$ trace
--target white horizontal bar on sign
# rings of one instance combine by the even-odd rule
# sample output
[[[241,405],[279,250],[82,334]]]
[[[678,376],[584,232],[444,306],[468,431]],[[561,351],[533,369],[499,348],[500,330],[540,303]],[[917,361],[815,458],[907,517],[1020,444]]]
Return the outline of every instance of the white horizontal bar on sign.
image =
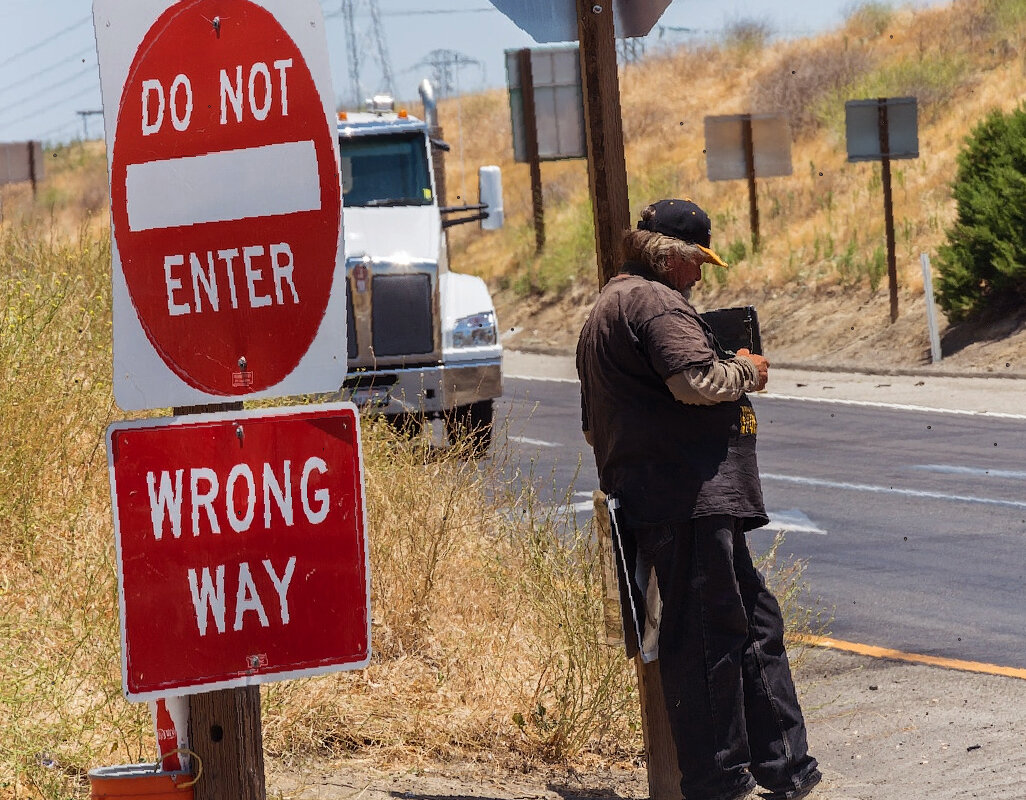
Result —
[[[127,167],[126,192],[129,229],[136,231],[269,216],[321,209],[319,174],[313,140],[306,140],[215,152],[202,155],[132,164]]]

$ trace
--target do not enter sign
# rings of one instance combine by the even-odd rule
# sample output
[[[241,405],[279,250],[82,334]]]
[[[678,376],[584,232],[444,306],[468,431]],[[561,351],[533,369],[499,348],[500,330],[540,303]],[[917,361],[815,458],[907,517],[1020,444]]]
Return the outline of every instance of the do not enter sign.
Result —
[[[94,4],[108,137],[115,278],[115,395],[122,408],[154,408],[222,400],[337,390],[345,373],[345,308],[341,260],[341,201],[331,86],[321,13],[315,0],[198,0],[125,2],[98,0]]]

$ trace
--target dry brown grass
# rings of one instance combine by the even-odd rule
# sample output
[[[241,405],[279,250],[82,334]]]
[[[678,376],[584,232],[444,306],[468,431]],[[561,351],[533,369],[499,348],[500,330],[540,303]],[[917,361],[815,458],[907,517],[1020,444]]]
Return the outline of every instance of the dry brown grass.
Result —
[[[619,757],[636,754],[639,743],[629,670],[619,653],[603,643],[599,586],[589,531],[575,528],[573,513],[540,502],[531,479],[500,459],[477,463],[461,447],[440,452],[419,439],[407,441],[382,424],[367,424],[363,441],[371,549],[374,660],[365,671],[268,686],[263,689],[265,746],[273,758],[360,752],[389,762],[493,756],[518,764],[575,758],[583,752]],[[86,793],[83,775],[91,767],[153,758],[155,750],[146,705],[125,703],[121,693],[116,574],[103,438],[106,425],[118,415],[111,398],[109,240],[87,234],[66,239],[49,228],[0,226],[0,375],[4,387],[0,458],[0,798],[55,798]]]
[[[632,220],[644,204],[665,196],[691,196],[712,214],[715,249],[732,253],[732,270],[708,275],[716,285],[740,294],[753,287],[815,292],[836,287],[886,292],[883,200],[879,163],[847,164],[844,137],[844,100],[868,97],[914,95],[919,98],[920,158],[892,162],[899,286],[921,293],[920,253],[934,254],[955,214],[950,192],[957,154],[971,126],[993,108],[1011,109],[1021,101],[1026,62],[1026,10],[1018,0],[961,0],[947,6],[918,11],[893,11],[872,2],[855,8],[843,29],[814,39],[756,47],[731,41],[669,52],[621,69],[621,96]],[[534,253],[528,169],[512,162],[506,97],[500,92],[476,99],[483,139],[467,139],[464,158],[468,164],[497,163],[504,169],[508,229],[490,237],[455,229],[453,262],[456,268],[481,274],[510,296],[545,293],[548,303],[569,292],[572,283],[595,288],[596,274],[586,170],[582,162],[545,163],[547,246],[541,256]],[[758,181],[763,249],[751,254],[747,186],[741,181],[710,183],[705,177],[703,120],[706,115],[777,110],[788,112],[792,126],[792,176]],[[458,100],[449,100],[441,107],[442,119],[452,120]]]

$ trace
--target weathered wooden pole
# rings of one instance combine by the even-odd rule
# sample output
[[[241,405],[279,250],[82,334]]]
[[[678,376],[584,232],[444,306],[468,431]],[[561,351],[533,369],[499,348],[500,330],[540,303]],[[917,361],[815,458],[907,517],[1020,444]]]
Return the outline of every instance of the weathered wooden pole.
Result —
[[[890,160],[888,114],[887,98],[881,96],[878,100],[878,119],[884,201],[888,272],[890,299],[890,322],[895,323],[898,315],[898,303],[894,222]]]
[[[593,2],[589,0],[576,0],[589,172],[598,263],[598,278],[600,287],[616,274],[622,262],[622,236],[630,224],[630,216],[617,68],[612,0]]]
[[[543,191],[540,168],[540,159],[538,141],[537,118],[534,93],[534,83],[531,50],[523,47],[517,54],[521,88],[524,128],[525,152],[530,171],[532,195],[533,216],[536,244],[536,252],[540,252],[544,249],[545,237]]]
[[[644,663],[639,652],[633,659],[638,681],[644,745],[648,776],[649,794],[650,800],[681,800],[680,782],[681,778],[664,699],[658,661]],[[593,497],[603,589],[606,644],[623,648],[623,634],[620,593],[611,528],[605,494],[597,489]]]
[[[196,694],[189,696],[189,747],[199,758],[202,764],[202,775],[193,788],[194,800],[265,800],[266,794],[259,692],[258,685]],[[244,405],[240,402],[173,408],[174,416],[204,413],[240,411]],[[194,758],[192,768],[195,774],[198,767]]]
[[[744,114],[742,118],[742,133],[749,193],[750,220],[752,249],[753,253],[758,252],[761,242],[760,227],[754,158],[754,143],[751,114]]]

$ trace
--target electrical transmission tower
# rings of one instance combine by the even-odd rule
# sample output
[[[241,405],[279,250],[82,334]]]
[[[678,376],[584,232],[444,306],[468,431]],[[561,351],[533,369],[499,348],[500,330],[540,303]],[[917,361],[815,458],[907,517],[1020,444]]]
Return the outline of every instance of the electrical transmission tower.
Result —
[[[361,78],[361,66],[369,60],[376,60],[381,74],[381,79],[375,91],[383,91],[395,96],[393,74],[386,40],[381,22],[378,0],[342,0],[342,12],[344,21],[350,81],[355,103],[360,104],[365,100]],[[357,18],[365,9],[371,23],[369,29],[358,31]]]
[[[439,97],[446,97],[459,92],[459,71],[466,66],[475,65],[483,70],[482,63],[466,55],[455,51],[442,49],[430,51],[414,68],[430,67],[432,71],[432,81],[438,91]]]

